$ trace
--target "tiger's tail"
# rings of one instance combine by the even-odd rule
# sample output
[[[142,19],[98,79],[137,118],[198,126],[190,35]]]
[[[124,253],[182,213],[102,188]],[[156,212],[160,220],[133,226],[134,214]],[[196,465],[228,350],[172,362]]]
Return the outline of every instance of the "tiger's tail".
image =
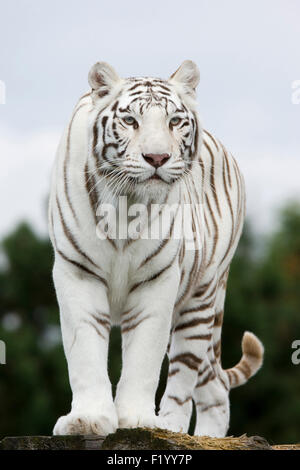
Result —
[[[246,331],[243,336],[242,343],[242,350],[243,354],[241,360],[234,367],[225,370],[229,378],[230,388],[234,388],[238,386],[242,385],[247,382],[249,378],[253,376],[260,368],[263,362],[264,348],[261,342],[253,333]]]

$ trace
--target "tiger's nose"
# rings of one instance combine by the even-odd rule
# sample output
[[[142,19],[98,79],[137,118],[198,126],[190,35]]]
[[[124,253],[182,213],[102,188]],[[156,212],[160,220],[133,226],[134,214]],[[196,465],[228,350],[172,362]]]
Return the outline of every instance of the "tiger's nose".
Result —
[[[156,168],[157,168],[163,165],[169,160],[170,156],[169,154],[165,153],[163,154],[142,154],[144,159],[151,165]]]

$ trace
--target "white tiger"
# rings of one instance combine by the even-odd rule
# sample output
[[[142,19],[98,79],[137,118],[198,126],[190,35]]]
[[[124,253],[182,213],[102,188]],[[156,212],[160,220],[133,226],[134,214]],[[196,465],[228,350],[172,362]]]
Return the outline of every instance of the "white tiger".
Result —
[[[233,369],[223,370],[220,359],[223,310],[229,266],[241,234],[245,210],[244,183],[235,160],[218,140],[202,128],[197,115],[195,89],[199,80],[199,71],[193,61],[185,61],[168,80],[147,77],[121,79],[108,63],[100,62],[94,65],[89,74],[90,91],[80,99],[60,143],[53,173],[49,213],[50,234],[55,252],[53,276],[59,304],[63,339],[73,397],[70,414],[58,418],[53,434],[109,434],[118,428],[159,427],[187,433],[194,399],[197,412],[195,435],[225,436],[229,423],[229,389],[246,382],[262,365],[263,346],[253,334],[245,332],[242,343],[243,357]],[[107,370],[109,330],[112,324],[120,324],[122,333],[122,372],[114,401]],[[162,363],[166,350],[169,358],[169,372],[167,386],[157,416],[154,402]],[[127,224],[137,207],[146,207],[137,237],[129,237]],[[106,202],[116,209],[118,234],[114,239],[114,217],[101,218],[101,208]],[[161,237],[143,237],[146,227],[161,228]],[[180,237],[175,236],[175,227],[183,229]],[[120,203],[120,196],[126,197],[127,208]],[[103,219],[108,235],[102,238]],[[192,245],[185,234],[194,233]],[[149,216],[148,209],[153,204],[155,209]]]

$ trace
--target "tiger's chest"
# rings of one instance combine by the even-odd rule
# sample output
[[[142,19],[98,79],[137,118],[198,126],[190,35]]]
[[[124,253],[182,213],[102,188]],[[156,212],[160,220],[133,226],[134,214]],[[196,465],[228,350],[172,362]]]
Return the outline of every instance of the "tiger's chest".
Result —
[[[179,241],[170,239],[168,243],[164,243],[160,240],[138,240],[126,242],[119,244],[118,249],[112,252],[108,261],[107,271],[108,297],[112,322],[116,324],[120,323],[121,314],[126,310],[126,306],[130,292],[132,287],[140,283],[150,284],[155,281],[156,276],[170,264],[179,253]],[[177,284],[173,289],[178,289]],[[178,263],[178,270],[180,269]]]
[[[100,240],[100,231],[96,231],[99,237],[95,237],[95,230],[93,224],[90,224],[90,231],[77,232],[81,239],[81,244],[101,269],[100,275],[105,279],[108,287],[108,297],[112,322],[116,324],[120,323],[121,316],[126,309],[127,301],[132,287],[140,283],[151,286],[156,282],[160,282],[160,275],[170,264],[174,264],[178,272],[179,283],[173,286],[178,298],[191,287],[191,282],[196,280],[202,258],[199,217],[189,217],[185,208],[184,217],[185,222],[183,225],[183,212],[179,204],[175,204],[171,210],[168,205],[156,211],[149,222],[141,225],[142,229],[139,234],[134,230],[139,224],[133,223],[128,227],[109,231],[111,237]],[[120,233],[126,234],[129,227],[130,236],[120,238]],[[117,220],[126,220],[126,217],[117,217]],[[193,225],[198,225],[194,234]],[[113,226],[110,220],[107,224]]]

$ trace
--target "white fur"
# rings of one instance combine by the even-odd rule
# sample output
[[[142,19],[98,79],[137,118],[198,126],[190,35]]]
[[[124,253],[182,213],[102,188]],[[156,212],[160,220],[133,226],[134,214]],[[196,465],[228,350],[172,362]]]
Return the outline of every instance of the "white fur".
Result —
[[[144,260],[160,246],[161,240],[138,239],[127,244],[127,240],[115,240],[116,248],[107,240],[101,240],[96,235],[95,219],[86,185],[86,164],[89,164],[89,178],[94,177],[97,187],[98,204],[109,202],[120,212],[115,191],[121,187],[117,180],[107,180],[98,175],[93,146],[95,131],[98,136],[97,155],[103,150],[101,112],[117,99],[120,107],[126,106],[130,87],[135,83],[120,79],[108,64],[98,62],[89,75],[92,92],[79,101],[70,124],[63,137],[59,147],[53,175],[50,202],[50,234],[55,250],[55,262],[53,274],[60,310],[63,340],[73,395],[72,408],[69,414],[60,418],[54,429],[54,434],[108,434],[118,427],[159,426],[178,431],[187,431],[191,414],[192,398],[197,402],[197,421],[196,434],[225,436],[229,421],[229,379],[213,349],[220,339],[221,327],[213,327],[213,320],[200,323],[192,328],[179,329],[170,337],[170,329],[196,318],[208,319],[223,309],[228,267],[237,245],[242,228],[244,213],[244,196],[243,181],[231,156],[227,154],[231,183],[230,187],[228,168],[224,168],[224,150],[219,142],[216,147],[211,137],[205,137],[213,153],[213,165],[211,154],[203,143],[203,132],[198,122],[198,153],[187,176],[182,176],[188,167],[188,155],[182,150],[180,129],[169,130],[169,118],[159,106],[151,106],[141,115],[134,113],[140,128],[124,128],[116,118],[119,135],[129,142],[126,153],[118,163],[124,170],[134,164],[136,185],[123,184],[122,193],[128,196],[129,209],[135,203],[163,202],[168,196],[168,204],[192,204],[185,222],[191,229],[192,211],[196,222],[196,238],[193,250],[188,248],[182,256],[184,239],[171,239],[159,254],[143,265]],[[195,113],[194,89],[199,79],[199,71],[193,63],[187,60],[168,82],[172,92],[172,100],[179,106],[184,102],[190,120]],[[122,349],[123,353],[122,373],[115,400],[113,400],[107,369],[108,332],[106,327],[108,320],[113,324],[121,324],[123,329]],[[159,417],[154,413],[154,400],[162,361],[169,344],[170,370],[179,369],[169,378]],[[168,153],[172,158],[157,171],[164,181],[148,180],[155,170],[141,156],[150,153]],[[209,373],[216,376],[205,385],[197,388],[198,380],[205,367],[204,380]],[[210,305],[199,312],[181,313],[199,304],[199,299],[205,307],[207,296]],[[195,297],[195,292],[210,282],[210,286],[203,296]],[[106,285],[76,264],[83,266],[105,280]],[[108,153],[108,161],[116,159],[116,150],[113,146]],[[209,340],[186,339],[187,336],[203,336],[212,335]],[[219,213],[212,186],[212,171],[221,215]],[[202,171],[199,161],[200,153],[206,171],[202,185]],[[166,266],[170,266],[156,279],[147,281]],[[176,222],[182,228],[182,213],[178,210]],[[184,354],[188,354],[189,367],[179,358]],[[178,180],[168,185],[174,172],[178,172]],[[153,216],[151,223],[153,229],[159,222],[159,218]],[[166,224],[161,239],[167,236],[170,225]],[[167,207],[161,213],[161,220],[167,220]],[[214,248],[215,223],[218,227],[217,242]],[[142,281],[146,282],[130,292],[131,288]],[[192,269],[194,274],[189,283],[188,276]],[[193,357],[200,359],[195,367]],[[138,325],[126,332],[127,326]],[[125,224],[127,213],[121,214]],[[208,207],[207,196],[214,216]]]

